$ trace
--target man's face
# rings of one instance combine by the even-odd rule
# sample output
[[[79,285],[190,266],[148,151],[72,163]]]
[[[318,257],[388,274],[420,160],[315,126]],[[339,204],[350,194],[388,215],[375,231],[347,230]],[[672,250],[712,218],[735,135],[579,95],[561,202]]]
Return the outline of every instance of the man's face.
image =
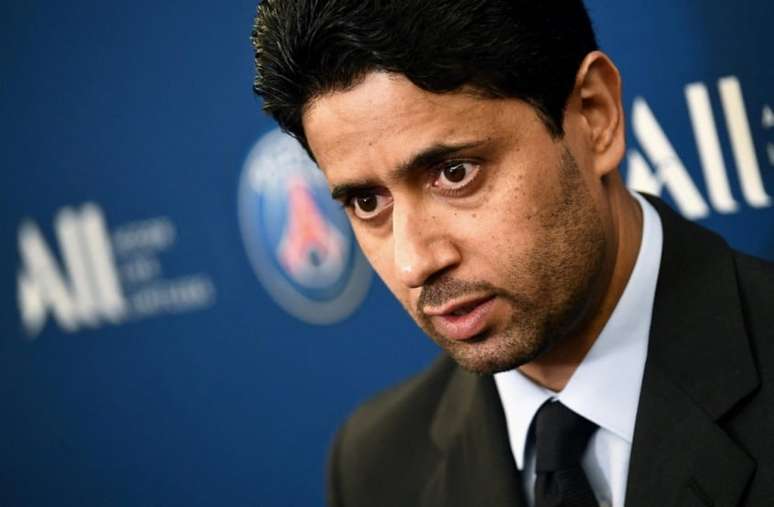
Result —
[[[553,139],[531,105],[516,99],[484,99],[469,93],[432,94],[419,89],[402,76],[373,72],[351,89],[327,94],[311,102],[303,117],[305,131],[311,148],[333,191],[346,207],[357,240],[375,270],[417,323],[465,369],[485,373],[506,370],[530,361],[581,326],[605,288],[605,266],[611,257],[608,227],[603,210],[601,183],[586,169],[588,158],[569,130],[563,139]]]

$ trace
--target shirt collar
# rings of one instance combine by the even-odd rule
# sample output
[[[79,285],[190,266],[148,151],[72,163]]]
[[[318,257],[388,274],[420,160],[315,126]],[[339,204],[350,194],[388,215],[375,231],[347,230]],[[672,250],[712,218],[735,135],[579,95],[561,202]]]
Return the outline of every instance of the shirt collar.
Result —
[[[495,380],[504,410],[512,451],[519,469],[523,469],[528,432],[535,413],[546,400],[555,398],[574,411],[625,440],[631,445],[646,356],[653,304],[662,248],[662,228],[660,219],[654,208],[638,194],[632,193],[642,209],[643,230],[639,253],[627,284],[607,323],[563,390],[556,393],[534,383],[515,369],[495,374]]]

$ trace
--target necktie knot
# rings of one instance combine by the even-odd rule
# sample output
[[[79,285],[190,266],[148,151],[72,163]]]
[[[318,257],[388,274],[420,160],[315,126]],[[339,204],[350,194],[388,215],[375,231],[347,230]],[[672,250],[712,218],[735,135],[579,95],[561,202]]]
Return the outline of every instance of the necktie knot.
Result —
[[[596,424],[574,412],[558,401],[548,401],[541,406],[535,417],[536,461],[536,472],[549,472],[577,467],[592,435],[597,428]]]

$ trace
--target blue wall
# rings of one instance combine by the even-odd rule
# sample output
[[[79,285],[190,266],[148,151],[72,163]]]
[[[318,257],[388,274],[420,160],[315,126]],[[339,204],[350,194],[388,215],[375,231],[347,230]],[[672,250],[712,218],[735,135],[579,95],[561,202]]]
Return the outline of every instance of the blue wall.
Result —
[[[315,172],[291,151],[270,150],[282,140],[275,134],[255,150],[256,142],[274,128],[251,93],[252,55],[248,40],[255,6],[253,1],[210,2],[86,1],[66,2],[7,1],[0,8],[0,246],[0,506],[76,505],[307,506],[323,504],[324,457],[335,429],[360,400],[420,369],[437,353],[374,276],[358,267],[361,260],[335,210],[325,203]],[[718,0],[609,2],[588,0],[601,43],[623,71],[630,153],[622,170],[631,184],[653,189],[687,215],[725,235],[735,247],[774,260],[774,153],[774,74],[769,31],[774,21],[774,3],[763,0],[735,4]],[[278,253],[290,220],[288,209],[262,192],[274,184],[287,193],[290,173],[299,175],[298,202],[312,206],[317,227],[339,238],[309,237],[294,251],[313,252],[315,261],[293,275]]]

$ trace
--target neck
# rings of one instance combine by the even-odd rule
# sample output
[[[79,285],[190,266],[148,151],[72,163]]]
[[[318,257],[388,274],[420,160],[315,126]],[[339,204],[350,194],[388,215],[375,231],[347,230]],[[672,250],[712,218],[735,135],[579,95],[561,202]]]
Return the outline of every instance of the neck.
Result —
[[[521,372],[535,382],[557,393],[564,388],[581,362],[593,345],[610,317],[627,284],[638,255],[642,236],[642,211],[638,203],[630,194],[616,173],[612,182],[608,201],[613,233],[614,252],[612,256],[613,268],[606,284],[591,315],[585,319],[579,328],[534,360],[518,368]]]

